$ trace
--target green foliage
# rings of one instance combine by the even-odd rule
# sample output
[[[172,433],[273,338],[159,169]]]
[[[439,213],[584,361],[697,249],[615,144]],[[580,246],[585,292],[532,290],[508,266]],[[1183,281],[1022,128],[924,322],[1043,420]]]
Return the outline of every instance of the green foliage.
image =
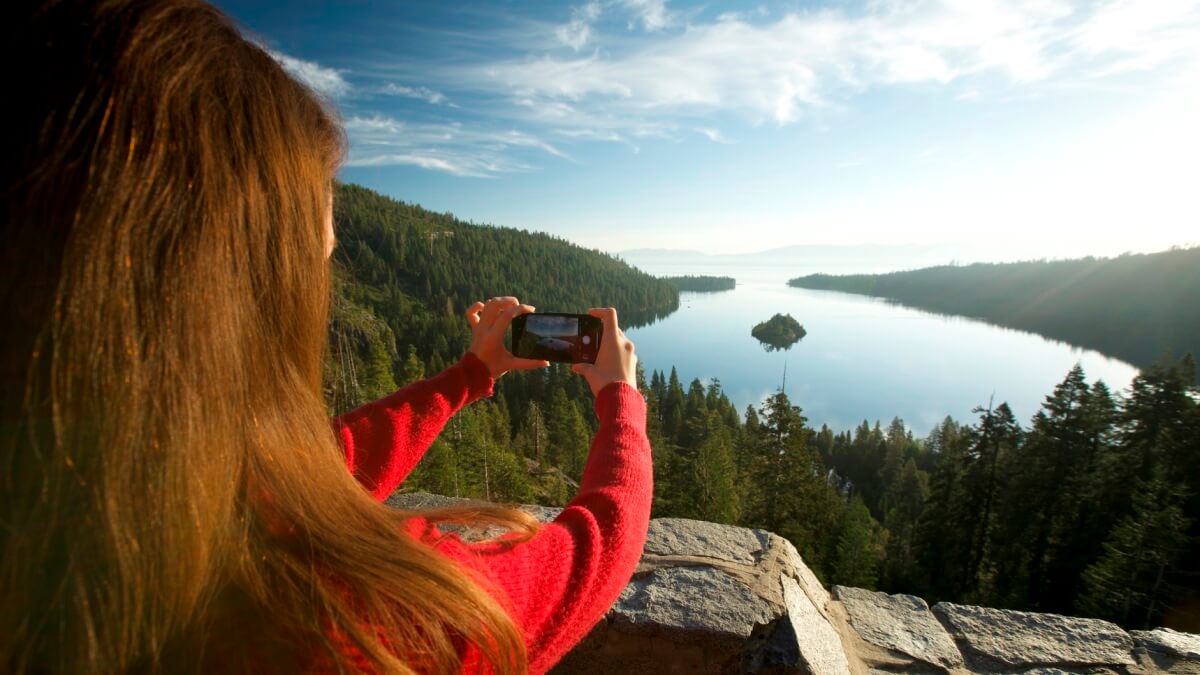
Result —
[[[1200,400],[1192,358],[1148,367],[1134,380],[1127,397],[1116,396],[1101,382],[1089,383],[1080,367],[1072,368],[1024,430],[1005,403],[978,408],[971,425],[947,419],[923,438],[916,438],[902,420],[864,422],[852,430],[814,429],[782,391],[738,413],[717,381],[682,383],[675,369],[638,376],[646,400],[655,474],[654,515],[691,517],[767,529],[790,539],[818,575],[829,582],[1005,607],[1095,615],[1135,628],[1163,622],[1183,630],[1200,630],[1200,617],[1186,613],[1200,591]],[[675,289],[612,258],[547,236],[467,224],[351,186],[338,187],[339,263],[331,309],[331,347],[325,367],[326,392],[332,411],[352,408],[441,369],[460,357],[470,335],[459,312],[468,300],[512,293],[550,309],[578,310],[592,305],[616,304],[626,320],[646,308],[645,321],[675,306]],[[453,419],[403,487],[450,495],[560,505],[576,492],[596,426],[588,384],[564,366],[509,374],[499,380],[492,399],[468,407]]]
[[[1081,599],[1080,607],[1091,615],[1146,629],[1153,628],[1164,610],[1179,593],[1171,580],[1179,562],[1188,549],[1188,531],[1190,522],[1182,512],[1183,492],[1161,476],[1147,482],[1138,481],[1133,494],[1132,511],[1118,522],[1103,545],[1104,554],[1084,571],[1085,590]]]
[[[619,309],[624,326],[644,325],[670,313],[678,307],[678,291],[670,284],[645,273],[608,254],[578,246],[551,235],[463,222],[448,214],[433,213],[418,206],[396,201],[357,185],[339,184],[335,192],[334,217],[338,246],[333,257],[345,280],[336,295],[371,311],[391,329],[396,343],[415,345],[431,374],[459,358],[469,341],[469,329],[459,314],[473,301],[510,294],[547,311],[584,312],[590,307],[613,306]]]
[[[831,582],[842,585],[874,589],[876,584],[878,561],[882,553],[879,539],[878,526],[860,497],[855,496],[842,514],[832,566],[833,572]]]
[[[344,411],[387,395],[397,388],[393,376],[393,363],[396,359],[395,338],[390,328],[369,310],[347,299],[343,294],[344,283],[339,281],[335,283],[335,293],[330,314],[330,353],[324,364],[325,397],[335,411]]]
[[[732,290],[736,287],[736,281],[733,277],[719,276],[702,276],[685,275],[683,276],[661,277],[662,280],[670,284],[680,291],[703,292],[714,292]]]
[[[418,357],[415,346],[409,344],[401,369],[401,377],[400,384],[405,385],[425,378],[425,370],[424,365]]]
[[[1200,354],[1200,247],[1151,254],[1125,255],[1109,259],[1101,258],[939,267],[877,275],[810,275],[789,280],[790,286],[873,295],[934,312],[975,317],[1004,326],[1030,331],[1119,358],[1144,368],[1166,355]]]
[[[776,314],[769,319],[754,326],[751,332],[752,336],[759,340],[768,351],[787,350],[806,336],[806,330],[789,314]]]

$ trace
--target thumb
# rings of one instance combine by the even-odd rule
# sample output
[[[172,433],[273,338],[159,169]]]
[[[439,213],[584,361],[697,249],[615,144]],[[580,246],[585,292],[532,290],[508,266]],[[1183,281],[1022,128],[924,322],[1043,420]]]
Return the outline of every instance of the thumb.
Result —
[[[571,366],[571,370],[575,373],[581,375],[586,376],[591,370],[594,367],[593,364],[583,363],[576,363]]]

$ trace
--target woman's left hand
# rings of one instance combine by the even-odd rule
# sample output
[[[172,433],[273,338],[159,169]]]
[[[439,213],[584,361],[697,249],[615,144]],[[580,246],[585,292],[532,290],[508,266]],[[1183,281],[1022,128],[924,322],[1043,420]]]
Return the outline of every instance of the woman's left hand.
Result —
[[[512,319],[519,315],[533,312],[535,307],[520,304],[515,297],[490,298],[486,303],[476,302],[466,310],[465,315],[472,330],[472,339],[468,351],[480,359],[488,369],[494,380],[510,370],[531,369],[549,366],[549,361],[518,358],[512,355],[504,345],[504,338]]]

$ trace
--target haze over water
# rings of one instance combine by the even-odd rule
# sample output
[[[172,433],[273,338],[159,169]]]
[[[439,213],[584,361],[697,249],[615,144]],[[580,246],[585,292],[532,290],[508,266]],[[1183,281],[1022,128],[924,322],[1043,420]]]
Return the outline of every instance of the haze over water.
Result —
[[[1090,381],[1102,378],[1114,392],[1124,391],[1138,371],[1133,366],[1092,351],[970,319],[938,315],[863,296],[787,287],[788,278],[821,270],[785,266],[733,267],[683,265],[626,256],[632,263],[655,275],[702,274],[732,276],[739,282],[736,290],[714,293],[682,293],[679,311],[653,325],[628,331],[647,374],[675,366],[685,387],[693,378],[716,379],[739,409],[758,404],[781,387],[786,362],[786,393],[817,428],[824,423],[836,431],[852,428],[863,421],[887,423],[897,415],[920,437],[949,415],[960,421],[974,421],[973,407],[1008,402],[1020,422],[1026,426],[1045,398],[1076,362],[1081,363]],[[809,334],[789,351],[768,353],[750,334],[751,327],[777,313],[791,313]]]

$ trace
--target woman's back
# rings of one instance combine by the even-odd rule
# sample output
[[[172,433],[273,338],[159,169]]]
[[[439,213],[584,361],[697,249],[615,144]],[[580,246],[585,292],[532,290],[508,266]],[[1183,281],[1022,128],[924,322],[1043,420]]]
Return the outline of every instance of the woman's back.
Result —
[[[536,596],[491,583],[528,583],[542,572],[517,561],[496,580],[487,562],[541,551],[563,569],[618,576],[631,572],[649,508],[648,446],[639,427],[637,393],[623,383],[610,414],[636,470],[600,478],[576,522],[552,526],[522,544],[497,544],[508,556],[412,537],[413,518],[380,505],[345,468],[355,466],[346,423],[331,429],[320,392],[330,281],[325,239],[332,182],[343,140],[331,112],[216,10],[194,0],[105,0],[8,4],[4,48],[16,71],[19,104],[11,108],[0,172],[4,192],[3,311],[8,325],[0,334],[0,650],[0,670],[19,672],[205,671],[294,672],[320,664],[399,672],[457,670],[466,656],[501,672],[522,672],[531,631],[562,636],[550,625],[532,629],[514,606]],[[399,452],[387,410],[360,425],[359,449]],[[486,508],[474,513],[531,535],[528,519],[507,509]],[[636,493],[617,518],[594,519],[594,509],[608,510],[613,490]],[[550,623],[579,609],[561,598]],[[555,582],[563,589],[582,578],[577,571]],[[472,515],[441,512],[433,520]],[[619,564],[599,552],[620,551]]]

